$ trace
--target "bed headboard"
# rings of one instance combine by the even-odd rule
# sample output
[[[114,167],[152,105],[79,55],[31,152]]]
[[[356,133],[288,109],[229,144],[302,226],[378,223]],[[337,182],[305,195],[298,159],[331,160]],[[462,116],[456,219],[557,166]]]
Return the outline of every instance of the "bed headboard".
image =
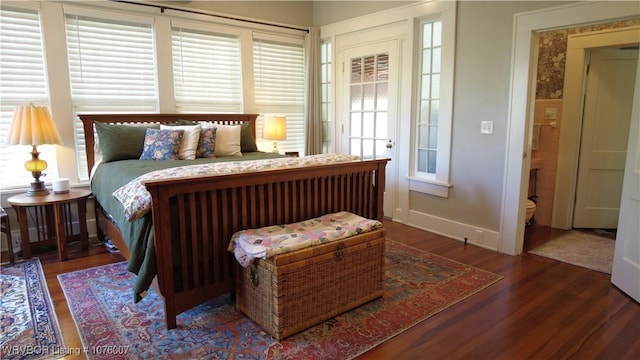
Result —
[[[139,124],[143,123],[162,124],[173,124],[181,120],[212,123],[227,125],[237,125],[249,122],[254,138],[256,138],[256,120],[259,114],[180,114],[154,113],[152,114],[82,114],[78,115],[83,124],[83,128],[85,139],[85,147],[88,169],[89,174],[94,166],[95,160],[94,148],[95,146],[95,132],[93,124],[97,122],[111,124]]]

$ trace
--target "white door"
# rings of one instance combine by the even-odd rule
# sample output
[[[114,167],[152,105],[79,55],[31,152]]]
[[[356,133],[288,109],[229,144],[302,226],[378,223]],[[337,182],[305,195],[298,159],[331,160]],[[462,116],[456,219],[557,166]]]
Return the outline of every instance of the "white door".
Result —
[[[352,48],[344,50],[341,61],[343,66],[342,79],[342,99],[348,99],[348,103],[341,103],[339,117],[341,131],[340,138],[340,151],[360,156],[365,159],[386,158],[392,159],[394,155],[396,127],[398,70],[397,41],[393,40],[374,44]],[[384,200],[384,214],[388,217],[393,217],[394,191],[396,184],[395,166],[390,161],[386,168],[386,186]]]
[[[638,50],[594,49],[591,53],[590,65],[588,70],[581,139],[573,223],[573,228],[591,228],[612,229],[617,228],[629,131],[629,123],[633,99],[634,76],[638,55]]]
[[[640,144],[640,61],[636,68],[635,83],[635,90],[628,144],[628,152],[625,171],[620,211],[612,274],[612,283],[640,303]]]

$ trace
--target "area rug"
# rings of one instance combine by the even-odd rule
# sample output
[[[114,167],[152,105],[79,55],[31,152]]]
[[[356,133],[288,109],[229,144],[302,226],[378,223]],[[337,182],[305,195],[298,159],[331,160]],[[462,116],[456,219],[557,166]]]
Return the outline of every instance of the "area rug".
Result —
[[[611,274],[612,269],[615,244],[615,240],[586,233],[574,230],[572,230],[528,252],[530,253],[554,259],[563,262],[601,272]]]
[[[96,359],[118,358],[125,359],[184,358],[213,359],[350,359],[403,332],[418,323],[474,294],[501,279],[501,276],[388,240],[385,263],[387,276],[384,296],[288,338],[278,342],[251,320],[236,310],[227,294],[179,315],[176,329],[166,331],[162,304],[157,294],[152,291],[137,305],[132,302],[133,276],[127,271],[125,262],[59,275],[59,279],[84,347],[90,351],[89,357]],[[99,353],[108,350],[109,354]]]
[[[47,286],[46,280],[39,259],[35,258],[0,267],[0,359],[56,359],[66,355],[62,333],[55,312]]]

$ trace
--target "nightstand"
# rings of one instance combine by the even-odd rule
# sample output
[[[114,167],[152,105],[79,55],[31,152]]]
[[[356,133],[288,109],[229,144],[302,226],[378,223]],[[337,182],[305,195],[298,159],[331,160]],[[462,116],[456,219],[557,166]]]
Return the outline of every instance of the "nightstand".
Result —
[[[82,189],[73,189],[66,193],[56,193],[52,192],[47,195],[37,196],[17,195],[9,198],[8,201],[16,212],[20,231],[22,254],[24,259],[31,258],[31,246],[49,246],[56,243],[60,262],[67,259],[66,243],[70,240],[80,239],[82,249],[88,249],[89,245],[86,218],[86,200],[91,195],[91,191]],[[29,234],[29,217],[27,213],[28,208],[33,208],[31,218],[37,233],[37,241],[32,243]],[[76,204],[79,226],[79,234],[73,234],[72,213],[71,204]]]

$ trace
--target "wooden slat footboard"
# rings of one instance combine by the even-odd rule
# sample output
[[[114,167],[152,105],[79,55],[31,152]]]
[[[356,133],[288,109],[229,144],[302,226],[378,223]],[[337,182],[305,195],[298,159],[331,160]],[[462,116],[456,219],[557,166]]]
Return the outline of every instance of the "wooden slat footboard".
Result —
[[[226,175],[149,181],[145,183],[152,197],[152,206],[155,246],[158,271],[157,281],[160,293],[164,297],[166,322],[168,329],[176,327],[176,315],[210,299],[234,290],[234,257],[227,249],[232,234],[240,230],[301,221],[338,211],[349,211],[364,217],[382,220],[386,159],[324,165]]]

